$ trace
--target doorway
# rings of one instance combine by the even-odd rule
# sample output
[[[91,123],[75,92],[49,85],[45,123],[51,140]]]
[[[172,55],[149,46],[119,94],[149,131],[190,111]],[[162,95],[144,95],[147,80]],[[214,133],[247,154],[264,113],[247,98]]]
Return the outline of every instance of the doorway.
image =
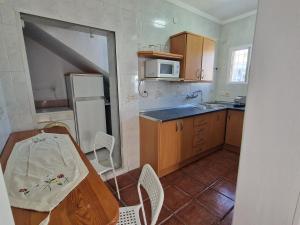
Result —
[[[116,49],[115,33],[113,32],[56,20],[49,19],[25,14],[21,14],[21,18],[23,22],[23,32],[29,70],[36,114],[36,121],[38,128],[43,128],[48,122],[62,122],[67,125],[74,139],[80,144],[78,120],[76,116],[76,109],[72,104],[66,81],[66,75],[73,74],[102,76],[103,80],[104,116],[103,123],[105,123],[105,133],[115,136],[115,145],[113,153],[113,160],[116,168],[122,167],[119,109],[117,76],[116,63]],[[94,134],[89,134],[89,146],[93,145]],[[99,158],[106,157],[106,151],[100,153]]]

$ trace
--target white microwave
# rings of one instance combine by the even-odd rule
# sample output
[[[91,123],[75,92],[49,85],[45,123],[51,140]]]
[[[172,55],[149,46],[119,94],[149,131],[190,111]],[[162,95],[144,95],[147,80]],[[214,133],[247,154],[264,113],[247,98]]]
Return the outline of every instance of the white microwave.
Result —
[[[179,78],[180,70],[180,62],[178,61],[169,60],[157,59],[153,59],[151,60],[147,60],[145,63],[145,77],[148,78]]]

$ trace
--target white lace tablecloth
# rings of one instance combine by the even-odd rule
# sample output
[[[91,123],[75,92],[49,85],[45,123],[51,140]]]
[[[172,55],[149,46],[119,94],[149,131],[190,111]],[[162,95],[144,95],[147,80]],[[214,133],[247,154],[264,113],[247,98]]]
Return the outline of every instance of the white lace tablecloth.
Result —
[[[44,212],[49,212],[53,209],[88,175],[88,170],[86,167],[69,136],[65,134],[42,133],[17,143],[14,148],[8,160],[4,176],[11,205],[20,208]]]

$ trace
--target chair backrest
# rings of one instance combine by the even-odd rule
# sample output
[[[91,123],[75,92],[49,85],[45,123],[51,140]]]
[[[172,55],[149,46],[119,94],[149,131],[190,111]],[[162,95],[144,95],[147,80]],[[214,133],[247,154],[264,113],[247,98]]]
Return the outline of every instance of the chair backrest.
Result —
[[[143,167],[138,183],[138,192],[140,201],[142,205],[142,210],[143,214],[144,224],[147,225],[144,206],[140,186],[142,186],[146,191],[149,197],[151,206],[151,225],[155,225],[162,207],[164,199],[164,192],[161,184],[160,181],[152,167],[148,164],[147,164]]]
[[[110,155],[112,155],[113,150],[115,141],[115,138],[112,136],[105,133],[101,131],[98,131],[95,136],[93,150],[96,158],[98,161],[97,153],[96,155],[96,150],[104,148],[108,150]]]

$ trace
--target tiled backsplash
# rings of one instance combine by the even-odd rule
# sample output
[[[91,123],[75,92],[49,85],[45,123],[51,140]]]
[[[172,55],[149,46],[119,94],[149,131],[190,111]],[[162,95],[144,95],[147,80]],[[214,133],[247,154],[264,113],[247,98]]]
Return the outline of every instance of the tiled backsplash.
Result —
[[[168,108],[189,104],[199,104],[201,101],[201,94],[199,94],[197,98],[191,99],[186,99],[187,94],[191,94],[193,92],[198,90],[202,90],[203,94],[203,101],[210,101],[214,100],[214,84],[196,83],[182,83],[172,82],[158,81],[160,82],[154,81],[142,81],[140,88],[140,92],[147,91],[149,97],[140,97],[140,111],[147,111],[151,109]]]

